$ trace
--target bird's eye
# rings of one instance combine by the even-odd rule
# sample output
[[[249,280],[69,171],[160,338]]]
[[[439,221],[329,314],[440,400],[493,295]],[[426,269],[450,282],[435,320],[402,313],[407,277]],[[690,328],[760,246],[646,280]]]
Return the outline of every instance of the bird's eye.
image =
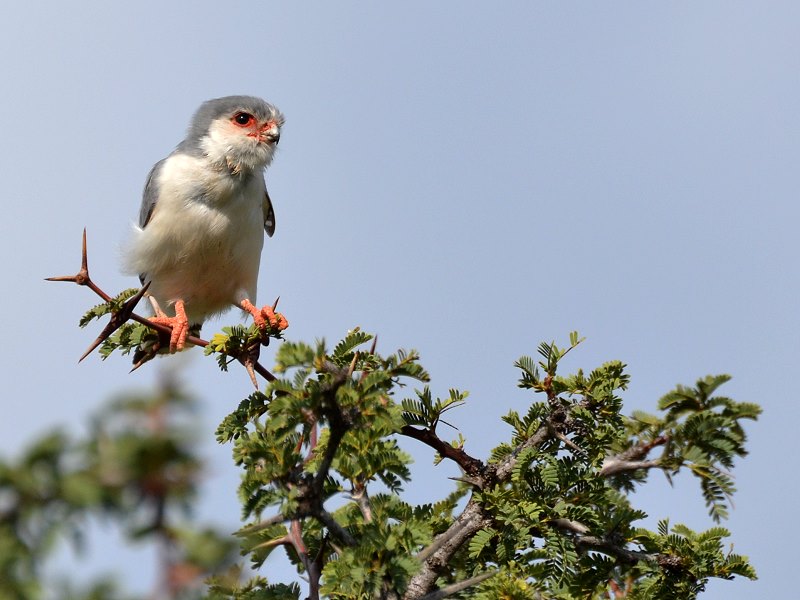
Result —
[[[243,127],[247,127],[252,125],[255,121],[255,117],[249,113],[243,112],[238,112],[233,116],[232,121],[239,126]]]

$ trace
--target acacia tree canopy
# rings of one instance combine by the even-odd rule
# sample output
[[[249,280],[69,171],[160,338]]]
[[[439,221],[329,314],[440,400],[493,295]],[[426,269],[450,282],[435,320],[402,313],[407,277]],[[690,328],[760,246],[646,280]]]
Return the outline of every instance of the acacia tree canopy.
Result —
[[[720,526],[735,490],[731,473],[737,458],[746,456],[744,420],[758,418],[760,407],[717,394],[728,375],[707,376],[689,387],[678,386],[659,400],[656,413],[624,413],[622,396],[630,380],[622,361],[609,361],[587,372],[560,373],[560,360],[583,341],[574,331],[565,346],[542,342],[537,357],[523,356],[517,361],[520,387],[530,391],[530,406],[503,417],[510,433],[485,457],[472,455],[468,440],[443,438],[441,423],[454,421],[468,394],[453,388],[445,398],[435,396],[415,350],[380,354],[373,336],[356,328],[335,345],[280,341],[273,375],[258,365],[258,348],[269,341],[256,327],[234,326],[199,344],[225,369],[235,360],[267,377],[268,383],[245,399],[218,425],[216,440],[232,447],[233,459],[242,476],[239,492],[245,524],[235,535],[252,572],[235,562],[233,537],[189,521],[178,522],[171,516],[191,506],[201,465],[181,426],[172,418],[187,402],[176,389],[115,405],[100,415],[91,439],[77,445],[56,434],[37,443],[16,463],[0,462],[0,496],[12,499],[0,506],[0,599],[40,597],[39,568],[58,534],[68,530],[79,536],[86,514],[109,514],[125,526],[131,539],[148,539],[164,546],[163,597],[224,599],[377,598],[412,600],[443,598],[693,598],[703,591],[710,578],[757,577],[747,558],[724,550],[730,533]],[[695,476],[712,524],[699,533],[663,517],[654,531],[638,526],[646,514],[635,506],[635,492],[655,469],[670,478],[683,469]],[[110,313],[112,323],[98,344],[103,358],[115,351],[151,358],[160,352],[160,336],[142,318],[131,324],[130,291],[89,310],[81,325]],[[415,477],[411,459],[398,442],[403,437],[428,447],[436,461],[453,461],[463,473],[448,495],[419,506],[404,500],[404,485]],[[297,584],[272,583],[267,577],[268,557],[277,550],[285,553],[298,572]],[[67,587],[71,598],[119,598],[106,581],[81,592]],[[282,340],[282,330],[273,328],[268,337]]]

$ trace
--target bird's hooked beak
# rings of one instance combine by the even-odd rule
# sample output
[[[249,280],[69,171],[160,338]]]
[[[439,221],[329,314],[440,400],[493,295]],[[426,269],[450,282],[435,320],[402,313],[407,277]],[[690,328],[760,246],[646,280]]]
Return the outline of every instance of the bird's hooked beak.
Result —
[[[277,121],[271,120],[265,123],[259,128],[257,133],[258,141],[277,145],[280,139],[280,127]]]

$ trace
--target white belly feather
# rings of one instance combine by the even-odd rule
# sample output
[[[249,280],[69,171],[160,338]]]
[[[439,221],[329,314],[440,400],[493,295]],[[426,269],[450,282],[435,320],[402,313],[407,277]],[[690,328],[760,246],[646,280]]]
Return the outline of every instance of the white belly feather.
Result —
[[[255,303],[260,256],[264,238],[262,204],[265,192],[263,178],[256,174],[244,180],[224,172],[210,170],[203,159],[178,154],[168,158],[158,176],[159,198],[150,220],[144,230],[137,226],[127,259],[126,270],[136,274],[144,273],[151,282],[150,292],[164,309],[178,300],[184,301],[190,323],[200,323],[207,317],[224,311],[246,298]]]

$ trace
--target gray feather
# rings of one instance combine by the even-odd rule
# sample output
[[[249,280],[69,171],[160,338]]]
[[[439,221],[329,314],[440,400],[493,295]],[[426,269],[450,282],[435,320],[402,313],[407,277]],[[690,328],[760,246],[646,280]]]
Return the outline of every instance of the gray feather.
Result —
[[[264,226],[265,231],[270,238],[274,235],[276,223],[274,210],[271,199],[265,188],[265,198],[263,202]]]
[[[147,225],[152,215],[155,208],[159,193],[159,186],[157,180],[164,163],[168,159],[163,159],[154,165],[149,174],[145,185],[139,218],[139,225],[142,229]]]

